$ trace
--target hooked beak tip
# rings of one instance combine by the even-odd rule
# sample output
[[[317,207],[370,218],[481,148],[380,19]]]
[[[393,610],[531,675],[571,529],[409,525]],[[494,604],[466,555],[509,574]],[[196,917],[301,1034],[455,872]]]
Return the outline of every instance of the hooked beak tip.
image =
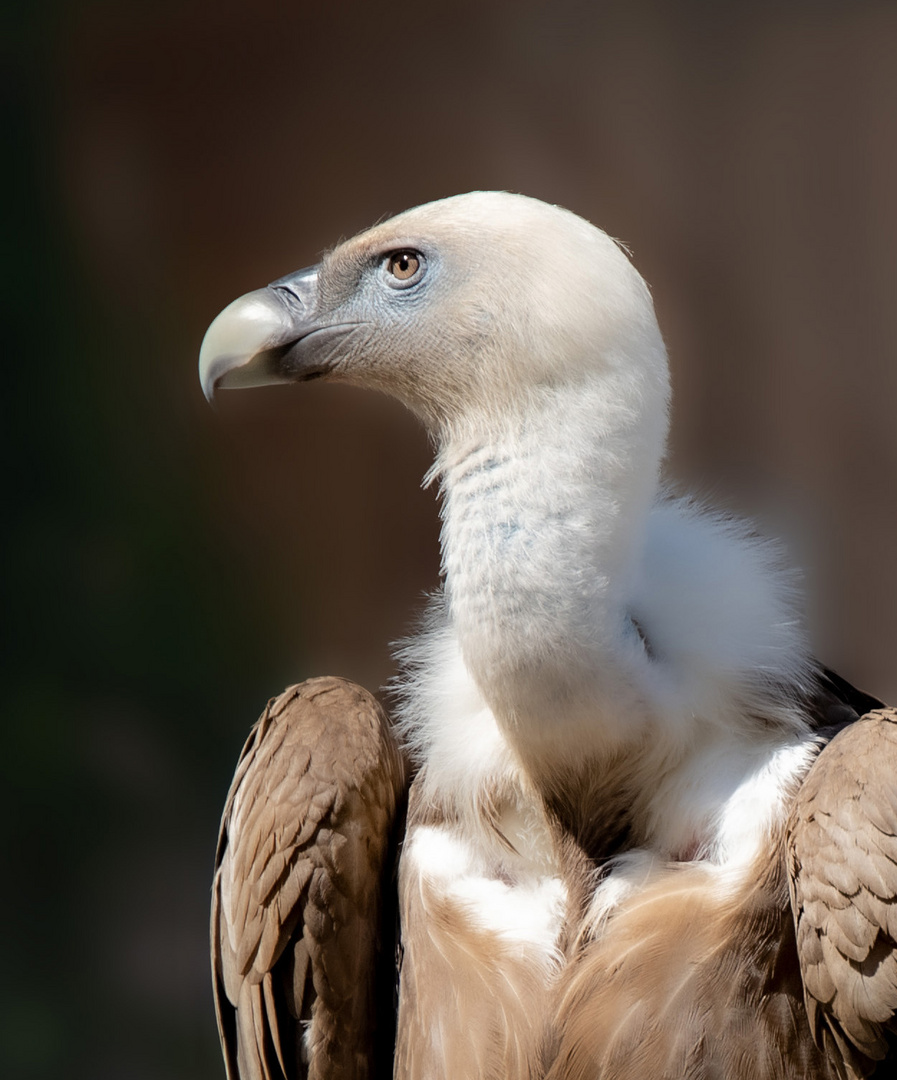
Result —
[[[310,267],[237,299],[225,308],[210,324],[200,348],[199,375],[204,396],[211,404],[219,389],[259,386],[294,381],[297,373],[284,369],[283,355],[300,339],[316,328],[313,315],[316,303],[317,267]]]
[[[256,385],[258,381],[270,381],[270,377],[255,380],[249,370],[255,357],[264,352],[269,345],[289,335],[289,321],[287,311],[270,290],[262,289],[242,297],[230,304],[213,320],[204,337],[199,354],[199,377],[204,395],[211,404],[219,388],[231,386]]]

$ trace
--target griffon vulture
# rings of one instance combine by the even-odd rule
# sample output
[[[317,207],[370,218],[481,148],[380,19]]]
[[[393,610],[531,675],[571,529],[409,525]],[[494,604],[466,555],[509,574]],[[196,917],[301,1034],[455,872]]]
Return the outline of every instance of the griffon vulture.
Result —
[[[897,714],[813,662],[796,611],[794,584],[776,549],[736,521],[664,492],[659,479],[668,427],[669,369],[647,286],[613,239],[572,213],[517,194],[475,192],[412,209],[334,248],[320,263],[237,300],[214,319],[199,361],[204,390],[323,378],[377,388],[402,400],[421,419],[437,448],[432,473],[441,486],[443,591],[432,603],[422,632],[402,650],[396,731],[416,770],[403,823],[404,766],[385,716],[366,692],[335,679],[313,680],[273,701],[250,737],[227,802],[218,854],[212,932],[216,994],[229,1076],[343,1078],[393,1074],[404,1079],[544,1078],[552,1080],[767,1080],[866,1076],[890,1056],[897,994]],[[394,841],[400,832],[398,943],[394,939]]]

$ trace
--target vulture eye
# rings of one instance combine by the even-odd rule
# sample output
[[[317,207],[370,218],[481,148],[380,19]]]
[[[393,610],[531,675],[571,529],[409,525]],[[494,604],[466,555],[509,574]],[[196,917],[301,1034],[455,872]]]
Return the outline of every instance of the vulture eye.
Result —
[[[394,287],[400,288],[415,284],[422,275],[424,270],[424,260],[422,254],[409,249],[389,253],[385,265],[388,283]]]

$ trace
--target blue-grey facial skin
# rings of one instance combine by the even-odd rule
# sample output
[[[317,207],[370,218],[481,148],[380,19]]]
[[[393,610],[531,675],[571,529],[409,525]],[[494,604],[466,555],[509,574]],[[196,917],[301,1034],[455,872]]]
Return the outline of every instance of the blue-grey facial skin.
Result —
[[[415,362],[429,351],[421,346],[428,336],[424,325],[429,294],[438,286],[442,260],[432,247],[401,237],[372,249],[363,236],[334,250],[320,264],[289,274],[231,304],[214,322],[204,343],[200,364],[203,384],[209,397],[217,389],[326,378],[388,389],[414,409],[418,395],[413,392]]]
[[[322,263],[319,279],[319,293],[322,321],[364,327],[378,335],[378,353],[387,354],[399,345],[398,336],[407,337],[412,325],[418,322],[434,280],[438,278],[438,258],[416,246],[398,243],[385,250],[364,253],[366,257],[360,258],[353,252],[341,249]],[[390,268],[401,255],[418,260],[417,270],[407,279],[398,278]],[[374,365],[378,357],[371,356],[366,359]]]
[[[318,269],[316,306],[313,315],[304,325],[304,336],[283,353],[282,367],[285,378],[302,379],[323,375],[336,381],[352,382],[389,392],[429,420],[427,402],[433,400],[433,381],[439,382],[437,357],[446,340],[444,313],[450,290],[445,269],[445,257],[433,246],[413,237],[398,236],[370,251],[361,237],[327,256]],[[406,279],[396,276],[394,261],[404,255],[417,261],[417,269]],[[425,371],[429,389],[425,394],[421,379]]]

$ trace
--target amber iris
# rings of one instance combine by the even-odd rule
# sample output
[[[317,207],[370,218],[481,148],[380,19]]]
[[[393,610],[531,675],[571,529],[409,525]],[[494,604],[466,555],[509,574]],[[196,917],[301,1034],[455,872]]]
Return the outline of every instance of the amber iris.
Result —
[[[400,280],[407,280],[414,276],[420,266],[420,259],[417,254],[411,251],[400,251],[390,256],[387,266],[388,271],[396,278]]]

